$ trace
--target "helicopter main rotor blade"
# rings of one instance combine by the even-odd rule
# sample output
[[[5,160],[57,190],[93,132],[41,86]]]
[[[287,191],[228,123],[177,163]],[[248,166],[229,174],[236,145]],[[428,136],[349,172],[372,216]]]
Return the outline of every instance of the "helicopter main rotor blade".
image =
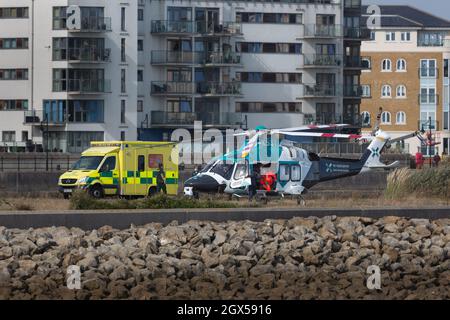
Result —
[[[355,139],[359,139],[364,136],[360,135],[352,134],[344,134],[326,133],[306,132],[292,132],[280,131],[276,133],[278,133],[283,134],[288,136],[309,137],[313,137],[332,138],[336,138]]]

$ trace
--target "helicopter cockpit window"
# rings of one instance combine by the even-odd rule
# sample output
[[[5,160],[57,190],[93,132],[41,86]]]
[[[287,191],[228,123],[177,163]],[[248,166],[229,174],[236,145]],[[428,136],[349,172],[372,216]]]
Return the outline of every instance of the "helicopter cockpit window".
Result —
[[[210,171],[211,172],[219,175],[228,180],[229,179],[231,178],[232,171],[234,167],[234,164],[226,164],[221,161],[218,161]]]
[[[248,175],[248,167],[247,163],[239,163],[241,164],[237,164],[236,170],[234,175],[234,179],[237,180],[243,179],[247,177]]]
[[[280,165],[280,181],[289,181],[290,179],[290,166],[288,165]]]
[[[209,171],[213,166],[216,162],[218,160],[213,160],[211,161],[207,164],[206,165],[200,172],[203,173],[205,173]]]

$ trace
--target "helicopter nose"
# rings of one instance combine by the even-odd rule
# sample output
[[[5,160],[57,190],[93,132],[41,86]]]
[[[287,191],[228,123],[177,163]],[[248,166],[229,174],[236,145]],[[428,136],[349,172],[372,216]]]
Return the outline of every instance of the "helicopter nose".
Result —
[[[197,175],[193,177],[192,177],[187,180],[186,181],[184,186],[187,187],[193,187],[195,190],[200,191],[207,191],[205,192],[218,190],[219,186],[219,183],[213,178],[207,175]]]

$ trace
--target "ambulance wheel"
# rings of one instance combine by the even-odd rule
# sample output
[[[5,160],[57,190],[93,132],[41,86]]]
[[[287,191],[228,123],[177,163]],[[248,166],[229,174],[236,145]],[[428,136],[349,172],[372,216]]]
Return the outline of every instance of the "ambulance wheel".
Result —
[[[103,198],[104,194],[103,188],[99,185],[95,185],[90,188],[89,193],[93,198],[98,199],[99,199]]]
[[[157,188],[155,187],[151,187],[148,192],[148,197],[150,197],[150,198],[156,195],[157,193]]]

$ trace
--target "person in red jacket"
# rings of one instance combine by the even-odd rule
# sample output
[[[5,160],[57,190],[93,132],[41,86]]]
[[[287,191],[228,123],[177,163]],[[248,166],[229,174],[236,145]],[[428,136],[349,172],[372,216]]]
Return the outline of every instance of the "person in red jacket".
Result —
[[[417,169],[422,169],[423,167],[424,161],[425,161],[422,153],[421,152],[417,152],[415,156],[416,168]]]
[[[263,190],[267,191],[271,191],[274,189],[274,185],[276,181],[276,174],[272,173],[273,172],[268,172],[261,177],[260,184]]]

